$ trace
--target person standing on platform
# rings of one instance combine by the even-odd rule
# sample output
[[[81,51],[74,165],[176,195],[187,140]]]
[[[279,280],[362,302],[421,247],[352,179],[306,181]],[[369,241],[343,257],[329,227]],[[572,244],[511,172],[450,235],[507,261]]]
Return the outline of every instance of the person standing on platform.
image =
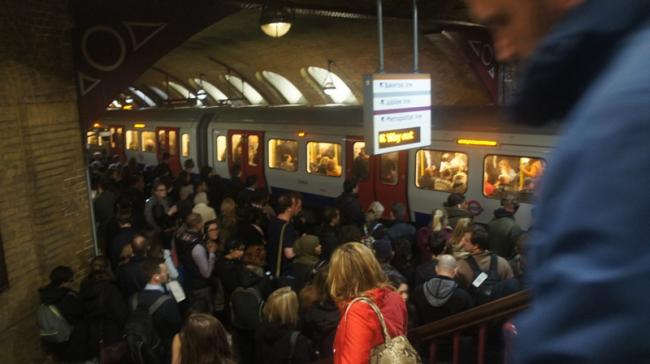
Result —
[[[650,301],[650,292],[646,289],[630,289],[630,281],[642,284],[650,277],[650,252],[647,242],[650,226],[641,220],[650,214],[650,194],[643,189],[650,184],[650,154],[647,149],[650,131],[650,2],[646,0],[629,0],[624,3],[608,0],[466,0],[475,18],[493,29],[497,58],[508,62],[529,57],[512,109],[515,120],[542,125],[554,120],[562,120],[562,132],[541,181],[535,214],[535,230],[531,233],[529,243],[528,278],[534,298],[532,305],[516,322],[519,331],[514,354],[516,363],[638,363],[650,359],[650,346],[646,337],[650,317],[647,312]]]
[[[354,178],[348,178],[344,180],[343,191],[341,195],[337,197],[336,203],[341,215],[341,226],[350,225],[355,225],[362,229],[365,223],[365,215],[358,199],[358,181]]]
[[[293,250],[293,245],[298,235],[292,223],[292,219],[301,211],[302,205],[302,199],[299,193],[287,193],[280,196],[277,201],[277,209],[278,215],[270,220],[267,233],[268,239],[267,251],[268,267],[277,278],[285,272],[290,260],[294,258],[295,254]]]

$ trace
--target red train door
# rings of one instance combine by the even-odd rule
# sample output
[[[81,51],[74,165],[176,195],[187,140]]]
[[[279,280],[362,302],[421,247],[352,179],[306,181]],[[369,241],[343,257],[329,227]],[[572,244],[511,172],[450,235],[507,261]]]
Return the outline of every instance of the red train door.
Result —
[[[264,154],[264,133],[260,131],[236,130],[228,130],[228,164],[230,169],[236,164],[240,165],[243,179],[251,175],[257,176],[257,187],[262,188],[266,187],[264,171],[264,165],[265,161]]]
[[[111,135],[110,138],[110,149],[112,154],[116,154],[121,156],[124,162],[126,162],[125,157],[125,135],[124,126],[112,125],[108,127]]]
[[[362,137],[352,136],[346,137],[346,176],[357,178],[359,182],[359,200],[362,207],[365,210],[371,202],[375,200],[374,164],[372,158],[365,154],[365,143]]]
[[[408,151],[386,153],[381,155],[373,156],[375,167],[374,189],[377,200],[381,202],[385,209],[384,217],[388,217],[392,204],[399,202],[403,203],[407,208],[407,214],[408,212],[407,187],[408,179]],[[407,220],[410,219],[408,213]]]
[[[170,156],[169,163],[171,171],[174,176],[178,175],[182,169],[180,161],[178,138],[179,133],[178,128],[165,128],[159,127],[156,128],[157,142],[157,158],[159,162],[162,160],[162,155],[164,152],[168,152]]]

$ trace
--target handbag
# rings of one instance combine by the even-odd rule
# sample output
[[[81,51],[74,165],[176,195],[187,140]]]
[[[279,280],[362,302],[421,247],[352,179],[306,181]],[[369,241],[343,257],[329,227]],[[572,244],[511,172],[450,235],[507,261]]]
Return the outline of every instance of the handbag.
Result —
[[[398,336],[391,338],[388,332],[384,317],[379,309],[373,301],[366,297],[358,297],[350,302],[346,310],[345,315],[347,321],[347,314],[353,303],[360,301],[369,305],[373,310],[377,316],[381,324],[384,339],[384,343],[377,346],[371,350],[370,359],[370,364],[421,364],[422,362],[417,352],[413,347],[405,336]]]

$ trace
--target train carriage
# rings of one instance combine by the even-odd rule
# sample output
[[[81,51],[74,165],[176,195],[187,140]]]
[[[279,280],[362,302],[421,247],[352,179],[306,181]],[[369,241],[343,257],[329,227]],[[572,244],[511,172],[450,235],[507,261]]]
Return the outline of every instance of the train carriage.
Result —
[[[123,143],[108,143],[111,152],[135,158],[141,164],[156,165],[164,152],[169,153],[172,170],[177,173],[186,159],[192,158],[198,166],[211,165],[220,176],[230,176],[230,170],[236,164],[241,167],[242,177],[257,175],[258,185],[274,193],[290,190],[302,192],[306,205],[321,206],[332,203],[341,192],[344,178],[354,175],[360,182],[360,199],[363,207],[376,199],[387,207],[396,202],[403,202],[408,206],[411,219],[421,225],[429,221],[432,210],[441,206],[451,192],[464,193],[468,199],[478,201],[485,211],[476,219],[486,223],[500,203],[500,193],[507,190],[519,193],[521,204],[517,217],[522,227],[527,228],[531,223],[532,197],[554,142],[555,128],[528,128],[501,121],[495,109],[456,108],[432,110],[432,144],[426,148],[366,157],[361,106],[311,107],[292,107],[188,108],[109,111],[99,122],[111,136],[111,141],[122,137],[113,137],[122,127]]]

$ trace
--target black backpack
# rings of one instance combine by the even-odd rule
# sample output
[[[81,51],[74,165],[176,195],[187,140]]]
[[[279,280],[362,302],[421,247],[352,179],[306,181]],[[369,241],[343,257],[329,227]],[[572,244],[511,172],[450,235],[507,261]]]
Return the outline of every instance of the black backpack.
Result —
[[[131,306],[132,310],[125,324],[124,330],[126,341],[128,345],[132,363],[139,364],[158,364],[161,360],[160,352],[161,348],[161,341],[154,326],[152,316],[167,300],[171,300],[170,295],[162,295],[148,308],[138,303],[138,294],[134,294],[131,299]]]
[[[472,283],[482,272],[478,264],[473,256],[468,256],[467,261],[474,274],[474,280],[470,284],[470,291],[477,305],[489,302],[501,297],[502,297],[500,285],[501,286],[503,281],[502,281],[498,273],[498,258],[496,254],[490,254],[490,264],[487,278],[477,287]]]
[[[262,309],[264,302],[262,295],[256,284],[246,287],[237,287],[232,293],[230,297],[231,320],[232,324],[235,328],[246,330],[254,330],[258,328],[262,321]]]

